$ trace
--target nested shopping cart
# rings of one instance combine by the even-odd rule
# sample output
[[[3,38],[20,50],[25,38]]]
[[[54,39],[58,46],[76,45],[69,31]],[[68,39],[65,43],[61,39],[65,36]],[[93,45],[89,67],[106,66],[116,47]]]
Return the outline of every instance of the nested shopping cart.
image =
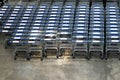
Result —
[[[106,53],[105,57],[107,60],[110,53],[116,54],[117,53],[120,60],[120,28],[119,27],[120,23],[118,15],[119,17],[119,10],[118,3],[116,2],[107,2],[106,5]]]
[[[10,4],[6,4],[0,8],[0,18],[2,25],[0,29],[0,33],[1,32],[7,33],[8,31],[9,30],[4,30],[4,24],[5,24],[8,17],[11,12],[13,6]]]
[[[91,53],[96,53],[96,54],[100,53],[100,58],[103,59],[104,57],[104,10],[103,3],[101,2],[93,2],[91,8],[90,17],[90,21],[89,36],[89,50],[90,56],[91,58]]]
[[[60,24],[58,30],[58,36],[59,50],[59,55],[61,56],[63,54],[63,50],[64,52],[67,48],[68,49],[72,50],[72,38],[73,24],[74,18],[75,4],[76,6],[75,2],[68,1],[68,3],[67,1],[63,7],[63,11],[62,9]],[[69,54],[72,55],[72,54],[73,53]]]
[[[32,21],[29,32],[28,37],[29,51],[29,53],[31,56],[35,54],[39,54],[40,59],[43,60],[44,58],[44,51],[43,47],[44,49],[43,43],[44,45],[43,41],[44,35],[43,37],[44,33],[45,22],[47,15],[47,14],[50,4],[50,2],[41,2],[40,5],[38,5],[35,11],[34,16],[32,20]]]
[[[15,4],[17,5],[13,6],[12,10],[10,11],[9,16],[7,13],[6,15],[8,15],[7,19],[6,20],[3,24],[3,26],[1,27],[3,27],[2,31],[4,32],[4,31],[8,33],[6,34],[11,34],[15,29],[18,23],[20,17],[22,13],[23,8],[24,10],[25,5],[23,4]]]
[[[86,58],[87,57],[89,60],[88,46],[88,28],[89,14],[89,2],[79,2],[79,3],[76,10],[75,22],[73,31],[73,35],[72,40],[73,38],[72,42],[73,40],[73,47],[72,54],[74,59],[77,55],[80,56],[77,54],[81,54],[81,52],[82,52],[86,53],[84,54]]]
[[[53,53],[55,52],[55,56],[58,58],[59,57],[58,48],[58,43],[57,39],[58,41],[57,37],[58,29],[60,18],[60,16],[62,8],[63,2],[53,2],[51,6],[50,7],[47,18],[46,21],[47,19],[44,31],[44,53],[46,58],[50,52]]]
[[[28,41],[29,31],[30,27],[33,17],[36,7],[37,6],[33,4],[30,4],[26,5],[26,6],[23,10],[23,14],[22,12],[20,16],[22,17],[19,19],[19,20],[18,24],[14,31],[13,32],[11,39],[10,38],[10,43],[14,45],[15,46],[14,49],[15,47],[14,52],[14,59],[16,60],[19,54],[19,53],[24,52],[25,54],[25,58],[28,60],[30,60],[29,48]]]

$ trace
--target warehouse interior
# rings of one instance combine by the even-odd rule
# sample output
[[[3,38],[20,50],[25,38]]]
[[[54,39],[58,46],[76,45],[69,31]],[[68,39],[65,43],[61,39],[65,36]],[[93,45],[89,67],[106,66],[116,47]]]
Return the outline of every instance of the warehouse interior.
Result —
[[[120,80],[120,40],[120,0],[4,0],[0,2],[1,7],[0,8],[0,65],[0,80]]]

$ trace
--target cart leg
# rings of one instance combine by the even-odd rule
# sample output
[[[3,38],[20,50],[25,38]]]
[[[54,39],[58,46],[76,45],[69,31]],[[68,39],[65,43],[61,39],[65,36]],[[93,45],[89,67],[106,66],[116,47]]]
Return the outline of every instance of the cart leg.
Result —
[[[62,56],[61,48],[59,48],[59,55]]]
[[[41,60],[42,62],[44,58],[43,54],[42,53]]]
[[[75,59],[75,56],[71,57],[74,59]]]
[[[5,49],[8,49],[7,45],[5,43]]]
[[[59,50],[57,50],[57,58],[59,58]]]
[[[74,60],[75,58],[75,52],[73,50],[71,55]]]
[[[30,61],[31,58],[30,53],[27,52],[26,55],[26,60]]]
[[[106,61],[108,58],[108,52],[106,50],[105,57]]]
[[[44,57],[44,51],[42,51],[41,54],[41,61],[43,61]]]
[[[44,50],[44,57],[47,58],[47,52],[48,51]]]
[[[100,56],[101,60],[105,59],[104,58],[104,53],[102,52],[101,51]]]
[[[91,53],[90,52],[86,52],[87,54],[86,58],[87,58],[89,61],[91,57]]]
[[[17,52],[15,52],[14,56],[14,60],[18,59],[17,58]]]

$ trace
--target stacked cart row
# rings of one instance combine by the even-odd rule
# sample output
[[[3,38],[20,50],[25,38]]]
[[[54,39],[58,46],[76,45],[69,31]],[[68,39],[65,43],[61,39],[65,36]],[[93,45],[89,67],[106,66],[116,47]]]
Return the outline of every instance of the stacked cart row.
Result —
[[[63,9],[61,15],[60,24],[58,30],[58,37],[59,51],[60,55],[63,55],[63,51],[64,53],[65,49],[69,49],[72,50],[72,34],[73,28],[74,18],[75,6],[75,2],[66,2],[64,6],[63,5]],[[71,52],[70,54],[72,54]]]
[[[120,12],[119,14],[120,11],[119,10],[118,3],[114,2],[110,2],[106,4],[106,59],[107,59],[109,54],[112,52],[113,53],[117,53],[120,60]]]
[[[37,53],[40,55],[41,59],[42,60],[47,57],[50,53],[54,53],[54,55],[58,58],[62,56],[66,50],[70,50],[69,56],[70,54],[74,58],[78,56],[78,55],[83,53],[87,59],[90,59],[92,54],[94,53],[100,55],[101,59],[105,58],[107,59],[109,54],[112,53],[118,53],[118,55],[120,55],[119,40],[120,36],[119,33],[120,17],[118,3],[116,2],[107,2],[106,6],[105,8],[102,2],[91,2],[93,3],[85,2],[79,2],[77,3],[71,0],[71,1],[64,2],[64,0],[55,0],[54,2],[46,1],[44,1],[38,4],[36,3],[22,4],[18,4],[14,5],[6,4],[5,5],[1,7],[0,11],[1,29],[0,31],[4,33],[9,33],[10,37],[5,41],[7,46],[13,46],[15,51],[14,54],[14,59],[15,59],[19,56],[17,55],[21,52],[25,52],[25,59],[30,60],[32,54]]]
[[[73,50],[72,54],[74,59],[76,55],[77,57],[78,52],[83,52],[88,59],[90,58],[89,52],[88,49],[88,29],[89,31],[88,27],[89,23],[88,24],[89,20],[89,8],[90,10],[89,3],[87,2],[80,2],[77,7],[76,9],[75,22],[73,30],[73,36],[72,37],[73,41],[72,39],[73,46]]]
[[[89,34],[89,53],[91,54],[92,53],[96,53],[97,51],[97,54],[100,53],[100,57],[103,58],[104,54],[104,10],[103,3],[97,2],[93,2],[95,3],[92,3],[90,15],[90,19]]]
[[[46,58],[49,52],[50,54],[51,50],[53,54],[54,53],[57,58],[59,57],[59,53],[57,52],[59,52],[58,45],[58,32],[60,21],[60,17],[62,8],[63,2],[55,2],[51,5],[53,6],[50,6],[50,8],[48,12],[47,20],[44,29],[45,27],[44,32],[44,55]]]

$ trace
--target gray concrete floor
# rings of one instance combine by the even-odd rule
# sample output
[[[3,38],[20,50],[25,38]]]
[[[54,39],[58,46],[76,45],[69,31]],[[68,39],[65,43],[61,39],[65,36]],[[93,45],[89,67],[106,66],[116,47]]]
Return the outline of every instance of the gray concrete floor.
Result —
[[[5,50],[3,45],[4,39],[3,41],[4,37],[0,38],[0,73],[0,80],[120,80],[120,61],[116,58],[110,58],[110,59],[106,61],[107,60],[102,60],[95,58],[93,58],[89,61],[83,58],[73,59],[75,60],[65,57],[64,57],[60,59],[45,59],[45,60],[41,62],[40,59],[36,58],[37,59],[32,59],[31,61],[27,61],[22,59],[19,59],[15,61],[13,59],[13,50],[9,49]]]

